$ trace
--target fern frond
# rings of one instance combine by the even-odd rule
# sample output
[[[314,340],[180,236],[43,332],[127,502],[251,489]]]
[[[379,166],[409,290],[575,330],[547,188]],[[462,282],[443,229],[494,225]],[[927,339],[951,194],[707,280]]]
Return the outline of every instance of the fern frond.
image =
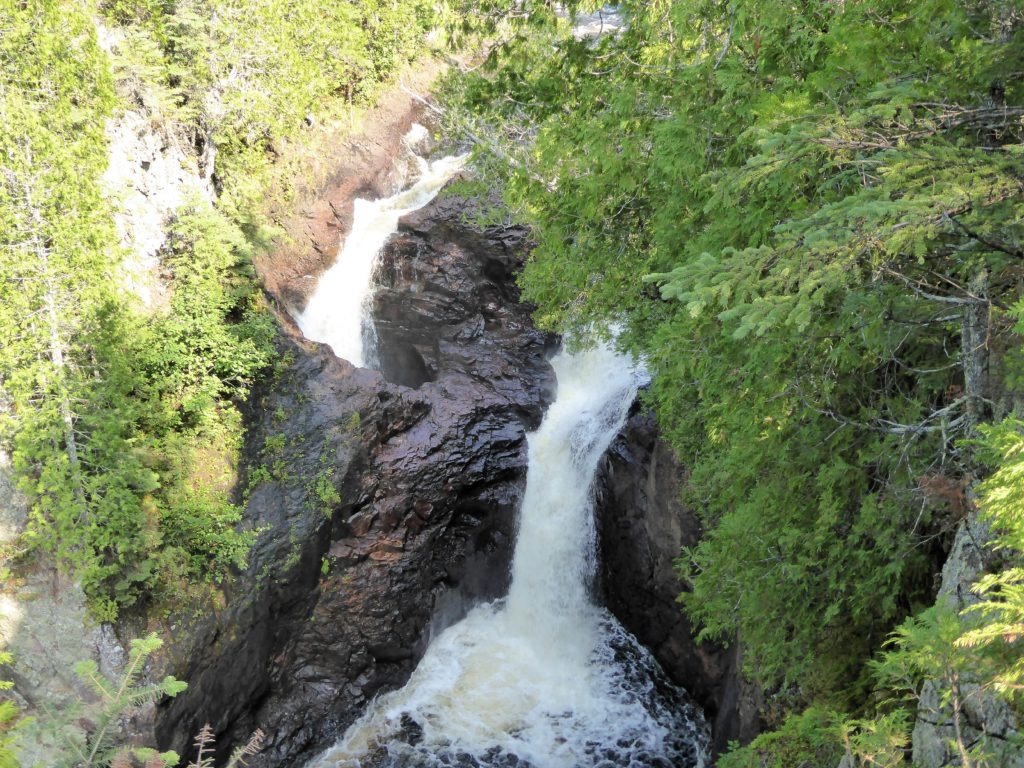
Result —
[[[207,723],[201,728],[194,741],[197,752],[196,759],[187,766],[187,768],[212,768],[213,764],[214,738],[214,733],[211,726]]]
[[[225,768],[245,768],[248,764],[245,758],[255,756],[261,749],[265,734],[261,729],[257,729],[250,737],[247,743],[233,752]]]

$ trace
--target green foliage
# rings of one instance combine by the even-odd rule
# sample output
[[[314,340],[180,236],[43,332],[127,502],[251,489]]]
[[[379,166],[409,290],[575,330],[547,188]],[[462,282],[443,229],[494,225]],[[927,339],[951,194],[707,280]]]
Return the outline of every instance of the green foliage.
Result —
[[[200,429],[213,420],[219,397],[245,395],[255,378],[270,365],[273,349],[271,344],[275,331],[271,317],[260,308],[251,270],[251,246],[240,229],[213,207],[184,207],[170,228],[166,261],[175,281],[170,314],[154,319],[155,342],[144,364],[149,375],[164,389],[161,399],[173,399],[179,425],[185,429]]]
[[[451,122],[472,134],[488,171],[504,169],[505,202],[533,225],[536,245],[521,282],[545,327],[580,332],[618,322],[622,344],[643,355],[654,376],[649,398],[683,465],[691,470],[686,499],[702,514],[707,534],[678,564],[688,587],[681,600],[708,638],[744,641],[747,671],[766,685],[784,687],[798,704],[818,699],[843,709],[863,705],[872,682],[863,665],[911,608],[928,601],[943,535],[963,512],[963,478],[976,467],[962,440],[993,408],[968,371],[985,343],[967,345],[964,334],[981,312],[990,349],[1019,346],[1008,334],[1020,296],[1017,277],[1024,210],[1019,171],[1024,113],[1024,17],[1012,3],[876,0],[861,3],[675,0],[619,5],[629,24],[617,34],[584,41],[567,38],[542,10],[534,18],[543,34],[508,33],[482,70],[449,86],[462,108]],[[476,6],[513,24],[507,5],[485,2]]]
[[[716,764],[720,768],[818,768],[837,765],[843,753],[834,726],[835,714],[824,710],[811,707],[801,714],[789,716],[779,729],[761,734],[746,746],[741,748],[734,743],[729,752],[719,757]]]
[[[320,450],[317,473],[307,481],[305,488],[308,502],[318,509],[329,519],[333,516],[334,511],[341,504],[342,500],[335,476],[335,459],[336,451],[331,449],[335,446],[329,434],[324,440]],[[349,418],[345,428],[350,430],[358,428],[359,413],[355,411],[356,426],[352,427],[352,417]]]
[[[190,583],[220,580],[243,563],[256,532],[237,530],[242,510],[232,502],[243,429],[237,407],[272,363],[275,326],[256,288],[251,257],[273,234],[260,218],[267,172],[279,147],[327,104],[362,102],[419,49],[425,31],[437,22],[434,5],[423,0],[360,3],[269,0],[108,0],[75,4],[52,0],[0,1],[0,357],[0,440],[12,442],[15,466],[33,506],[27,542],[48,550],[79,573],[95,617],[106,620],[144,600],[178,601]],[[181,206],[171,223],[161,262],[170,280],[168,310],[143,316],[121,289],[111,205],[101,194],[99,180],[108,163],[104,126],[119,100],[124,106],[142,110],[170,142],[196,147],[198,168],[213,179],[219,196],[214,204],[196,200]],[[109,30],[110,57],[96,43],[96,20],[100,15]],[[324,505],[335,504],[329,483],[313,489]],[[288,468],[275,462],[275,473],[284,478]]]
[[[169,768],[178,764],[180,758],[174,752],[158,753],[151,749],[125,747],[116,743],[116,729],[120,719],[138,707],[165,697],[173,697],[187,688],[185,683],[169,676],[155,683],[140,683],[148,659],[163,643],[155,633],[132,641],[127,662],[120,678],[113,683],[101,674],[96,663],[91,660],[81,661],[75,667],[75,673],[98,700],[98,712],[90,718],[90,725],[86,740],[82,743],[69,740],[55,768],[89,768],[124,764],[130,754],[146,761],[146,765],[156,764]],[[68,711],[50,714],[51,721],[42,723],[41,727],[52,730],[81,715],[82,702]]]
[[[25,721],[22,717],[18,708],[12,701],[5,699],[0,699],[0,768],[19,768],[16,744],[17,730],[25,725]],[[7,666],[14,660],[9,652],[0,651],[0,665]],[[0,680],[0,691],[10,690],[14,685],[9,681]]]
[[[0,768],[19,768],[19,762],[17,757],[16,734],[14,730],[21,722],[20,712],[13,702],[2,700],[0,704]]]
[[[959,662],[955,642],[962,632],[960,618],[954,609],[943,601],[935,606],[907,619],[895,629],[886,644],[889,649],[872,665],[876,675],[884,689],[895,692],[913,703],[920,699],[920,687],[926,680],[947,680],[956,674]]]
[[[1012,416],[997,424],[981,426],[980,456],[996,469],[979,487],[980,513],[993,530],[992,546],[1004,556],[1002,567],[980,578],[972,589],[980,598],[958,613],[950,596],[940,597],[936,605],[904,620],[891,634],[884,650],[869,664],[881,698],[877,713],[865,718],[848,720],[839,725],[843,745],[856,766],[891,768],[903,765],[914,715],[927,706],[925,721],[950,724],[953,735],[950,748],[963,766],[1000,766],[1022,746],[973,729],[967,714],[991,708],[986,701],[996,695],[1010,704],[1017,716],[1023,713],[1021,694],[1024,683],[1024,571],[1020,564],[1024,532],[1024,496],[1021,481],[1024,471],[1024,424]],[[934,694],[925,696],[926,685],[934,688]]]
[[[331,518],[334,510],[342,501],[341,495],[335,486],[333,466],[322,470],[315,477],[310,490],[315,497],[319,501],[320,507],[326,517]]]
[[[964,611],[969,623],[966,630],[955,642],[962,654],[976,660],[981,667],[980,672],[988,687],[1013,704],[1018,712],[1024,713],[1024,575],[1021,553],[1024,549],[1024,423],[1015,418],[1009,418],[997,424],[983,429],[984,445],[990,458],[996,461],[997,470],[980,486],[982,514],[994,530],[994,542],[1005,558],[1005,567],[979,579],[974,589],[982,600]]]
[[[905,764],[906,751],[910,743],[911,714],[905,709],[900,708],[873,718],[849,720],[840,724],[839,731],[848,756],[852,759],[854,768],[897,768]]]
[[[240,451],[241,425],[232,401],[244,397],[253,381],[269,364],[274,327],[267,314],[259,310],[250,279],[238,269],[245,255],[240,234],[215,213],[185,210],[171,239],[167,262],[174,271],[175,292],[168,312],[144,318],[134,314],[113,295],[95,311],[92,333],[79,339],[79,369],[103,374],[83,377],[76,392],[77,405],[74,421],[78,467],[55,461],[52,442],[40,441],[40,431],[23,422],[16,436],[17,458],[36,503],[30,539],[79,569],[95,615],[109,619],[147,594],[162,594],[192,580],[220,580],[231,568],[242,566],[254,534],[235,532],[242,511],[228,501],[232,479],[229,465]],[[55,489],[71,487],[73,471],[81,493],[55,493]]]
[[[117,72],[121,89],[134,101],[150,107],[180,135],[206,148],[215,147],[220,195],[219,208],[240,224],[255,229],[268,167],[283,141],[299,133],[308,115],[317,115],[331,102],[363,103],[403,64],[419,53],[424,35],[436,22],[435,4],[422,0],[353,3],[346,0],[166,0],[109,0],[101,6],[108,20],[125,26],[126,40],[120,51],[125,65]]]
[[[964,766],[990,766],[988,754],[989,739],[986,733],[976,739],[968,736],[966,713],[970,699],[984,696],[986,686],[978,684],[979,660],[964,652],[959,640],[965,628],[958,613],[943,599],[933,607],[903,622],[893,633],[888,643],[889,649],[872,664],[882,688],[902,695],[910,705],[916,707],[924,702],[923,689],[924,685],[936,685],[938,692],[938,709],[928,713],[928,721],[941,723],[948,719],[952,721],[954,729],[953,747]]]

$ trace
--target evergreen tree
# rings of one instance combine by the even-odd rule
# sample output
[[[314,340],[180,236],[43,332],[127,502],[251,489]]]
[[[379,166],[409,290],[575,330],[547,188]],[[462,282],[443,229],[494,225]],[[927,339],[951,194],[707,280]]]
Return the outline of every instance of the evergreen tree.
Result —
[[[645,357],[654,375],[650,399],[683,465],[692,470],[686,494],[706,522],[705,538],[680,559],[684,608],[703,625],[702,638],[743,641],[748,671],[796,711],[809,702],[862,711],[874,681],[865,664],[897,621],[929,601],[944,542],[967,507],[966,489],[980,468],[968,441],[976,425],[1008,411],[1018,339],[1024,199],[1020,168],[1024,133],[1024,17],[1018,4],[983,0],[870,0],[860,3],[668,0],[620,4],[625,26],[598,39],[576,39],[534,4],[478,4],[501,19],[487,66],[450,86],[462,106],[452,126],[468,125],[491,169],[505,167],[504,198],[534,226],[537,244],[521,281],[544,326],[583,334],[618,323],[623,343]],[[540,34],[517,18],[523,12],[546,25]]]
[[[270,242],[261,199],[278,143],[296,134],[323,101],[346,105],[364,99],[413,54],[434,17],[433,4],[412,0],[384,4],[269,0],[108,0],[76,4],[65,0],[0,0],[0,439],[10,445],[20,483],[33,505],[26,541],[52,553],[80,576],[96,618],[107,619],[150,598],[169,600],[183,584],[220,581],[243,564],[255,533],[237,530],[242,514],[233,494],[231,469],[241,455],[242,425],[238,406],[272,362],[275,326],[260,297],[250,259]],[[171,142],[196,147],[196,166],[219,193],[215,202],[190,201],[176,213],[161,260],[171,274],[168,312],[143,315],[121,287],[122,252],[114,245],[113,204],[102,192],[100,179],[109,162],[105,123],[122,108],[143,109]],[[97,22],[111,27],[109,56],[97,43]]]

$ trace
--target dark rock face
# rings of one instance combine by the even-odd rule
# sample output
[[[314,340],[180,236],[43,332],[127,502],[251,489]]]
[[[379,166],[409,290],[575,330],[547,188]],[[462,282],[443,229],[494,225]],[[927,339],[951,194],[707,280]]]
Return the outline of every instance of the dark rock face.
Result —
[[[714,753],[722,751],[731,739],[747,742],[759,732],[760,692],[741,677],[740,644],[735,643],[728,649],[694,642],[695,633],[676,600],[683,587],[672,565],[683,547],[697,544],[702,530],[696,515],[680,503],[681,484],[687,476],[661,438],[653,416],[636,406],[628,422],[606,455],[598,486],[597,516],[602,586],[608,608],[639,641],[649,648],[673,681],[684,687],[700,703],[712,727]]]
[[[532,326],[519,303],[515,281],[527,233],[524,227],[493,228],[480,233],[460,223],[468,204],[459,197],[442,197],[428,207],[404,217],[396,234],[383,254],[374,279],[380,285],[374,297],[375,330],[379,340],[379,367],[387,380],[414,388],[438,379],[439,373],[471,383],[486,382],[510,395],[529,385],[530,370],[509,372],[509,361],[501,359],[499,351],[518,345],[517,338]],[[451,265],[460,265],[468,259],[474,262],[474,270],[453,270]]]
[[[255,404],[249,448],[255,467],[261,463],[272,479],[255,486],[246,511],[251,524],[263,528],[248,570],[231,589],[224,611],[174,635],[185,638],[172,651],[171,673],[190,682],[189,689],[165,707],[158,726],[163,743],[184,753],[191,735],[206,721],[211,722],[225,753],[258,726],[268,732],[263,752],[251,765],[279,768],[302,765],[338,737],[376,693],[403,685],[424,650],[432,615],[448,622],[460,617],[463,603],[499,595],[507,585],[515,512],[527,466],[525,432],[537,426],[555,384],[546,357],[554,340],[532,329],[528,308],[518,304],[512,274],[522,264],[524,232],[518,228],[478,232],[458,222],[463,201],[448,197],[408,217],[382,254],[381,289],[375,302],[383,374],[356,368],[335,358],[328,348],[293,339],[281,343],[296,362]]]
[[[246,573],[236,580],[220,613],[169,629],[176,640],[165,671],[190,682],[190,689],[162,708],[158,725],[162,745],[187,754],[191,736],[209,721],[225,754],[259,726],[268,736],[253,768],[291,768],[305,763],[336,740],[375,695],[405,684],[432,633],[460,618],[472,603],[504,594],[527,463],[525,433],[538,425],[555,386],[547,358],[556,341],[532,329],[528,307],[520,306],[514,278],[526,252],[526,231],[516,227],[479,231],[461,222],[466,201],[444,196],[403,220],[381,255],[373,306],[380,372],[359,369],[296,337],[281,340],[282,352],[295,362],[253,402],[249,464],[270,479],[255,484],[246,509],[250,524],[263,529]],[[657,657],[673,681],[686,687],[714,721],[715,748],[757,733],[757,692],[740,680],[738,650],[697,645],[675,599],[681,587],[671,566],[682,546],[695,543],[700,532],[696,517],[677,502],[683,472],[659,438],[653,418],[636,410],[604,461],[598,507],[603,586],[610,609]]]

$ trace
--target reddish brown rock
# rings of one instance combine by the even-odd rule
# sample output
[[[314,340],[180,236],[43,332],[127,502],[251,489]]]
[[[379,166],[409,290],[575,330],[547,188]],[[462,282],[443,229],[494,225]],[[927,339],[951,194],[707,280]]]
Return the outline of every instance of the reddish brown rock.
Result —
[[[289,200],[285,210],[270,209],[267,215],[284,230],[274,250],[256,257],[255,266],[266,290],[285,307],[302,307],[316,284],[317,277],[334,262],[341,241],[351,228],[354,198],[381,198],[394,192],[398,177],[396,159],[401,157],[403,137],[414,122],[428,120],[424,105],[413,93],[427,93],[444,65],[426,57],[401,76],[403,88],[394,88],[382,94],[375,108],[365,113],[357,126],[339,126],[320,139],[323,151],[295,166],[299,176],[289,179],[289,188],[281,191],[280,198]]]

